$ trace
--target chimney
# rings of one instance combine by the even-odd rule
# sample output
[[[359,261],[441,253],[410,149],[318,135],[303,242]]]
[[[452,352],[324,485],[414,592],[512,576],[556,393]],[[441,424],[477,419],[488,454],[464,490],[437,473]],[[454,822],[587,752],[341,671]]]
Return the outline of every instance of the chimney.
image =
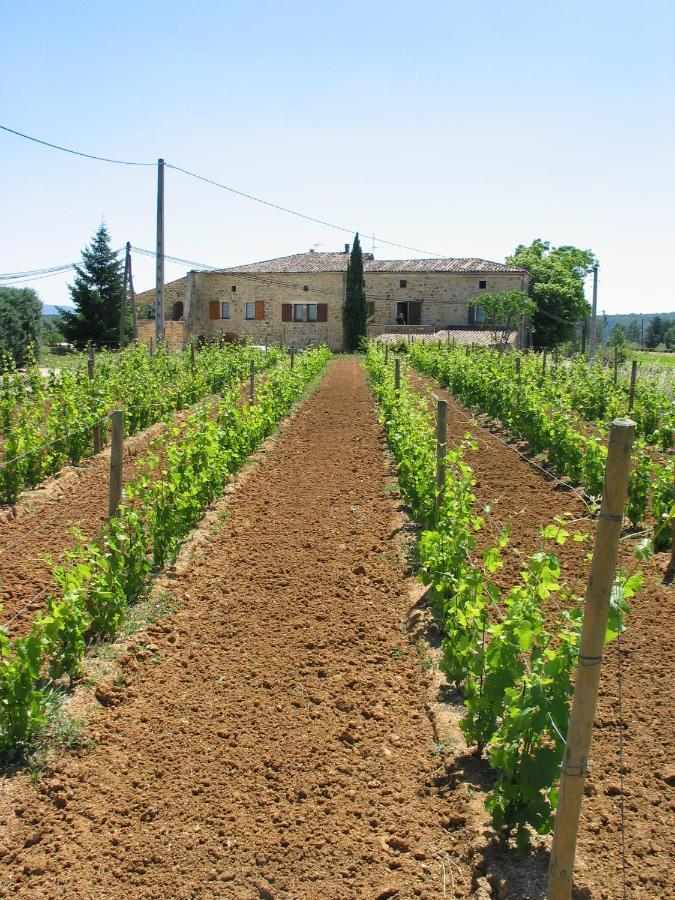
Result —
[[[344,248],[344,252],[345,254],[349,254],[350,252],[350,245],[349,243],[345,243]]]
[[[314,248],[310,248],[309,251],[309,253],[313,253],[315,252]]]

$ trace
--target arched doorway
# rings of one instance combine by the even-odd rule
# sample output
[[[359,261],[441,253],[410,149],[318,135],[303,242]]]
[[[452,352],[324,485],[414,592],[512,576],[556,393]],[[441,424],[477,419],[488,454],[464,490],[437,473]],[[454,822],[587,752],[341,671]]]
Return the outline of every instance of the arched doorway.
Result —
[[[172,311],[172,321],[181,321],[183,318],[184,309],[184,305],[182,301],[177,301],[173,304]]]

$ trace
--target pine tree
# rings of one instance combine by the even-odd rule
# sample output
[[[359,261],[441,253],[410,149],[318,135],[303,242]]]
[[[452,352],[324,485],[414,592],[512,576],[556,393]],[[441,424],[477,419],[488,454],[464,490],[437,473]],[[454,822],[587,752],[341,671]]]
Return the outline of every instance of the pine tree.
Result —
[[[0,287],[0,370],[3,366],[3,354],[9,354],[17,365],[23,365],[29,357],[29,348],[33,345],[37,354],[42,325],[42,305],[35,291],[31,289],[8,287]]]
[[[363,256],[358,232],[355,237],[348,265],[346,279],[346,296],[342,314],[343,332],[343,351],[348,352],[353,352],[359,349],[362,338],[366,336],[367,310],[363,264]]]
[[[76,277],[73,285],[68,286],[76,311],[61,310],[58,325],[65,338],[69,341],[80,346],[90,342],[94,344],[116,344],[119,340],[119,329],[120,307],[123,298],[124,284],[122,263],[117,259],[117,254],[110,248],[110,237],[105,226],[102,222],[89,247],[82,250],[82,267],[76,267]]]

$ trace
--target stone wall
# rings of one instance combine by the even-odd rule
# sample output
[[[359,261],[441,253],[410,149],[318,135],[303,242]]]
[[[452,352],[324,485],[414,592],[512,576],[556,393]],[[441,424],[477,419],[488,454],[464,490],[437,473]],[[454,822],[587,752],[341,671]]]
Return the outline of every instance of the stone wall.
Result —
[[[301,348],[313,344],[325,343],[334,351],[342,348],[342,311],[345,289],[345,273],[254,274],[194,272],[165,286],[165,317],[167,341],[189,341],[193,336],[211,340],[223,334],[244,338],[255,344],[281,344]],[[366,297],[373,305],[373,325],[387,327],[396,324],[397,301],[422,301],[420,325],[441,330],[448,326],[468,326],[468,301],[480,296],[479,280],[487,281],[485,292],[521,289],[521,276],[512,274],[472,275],[449,273],[366,273]],[[282,308],[283,304],[327,304],[328,322],[282,322]],[[262,320],[246,319],[246,302],[264,301],[264,316]],[[210,319],[210,304],[215,301],[229,304],[229,318]],[[179,302],[186,319],[180,329],[169,330]],[[137,295],[138,308],[154,304],[154,289]],[[149,336],[155,335],[153,321]],[[401,279],[407,283],[401,288]]]
[[[420,325],[440,330],[448,326],[468,326],[469,301],[485,293],[521,289],[521,276],[512,274],[494,275],[466,275],[450,273],[411,274],[401,273],[375,273],[366,275],[366,296],[374,305],[373,325],[387,326],[396,324],[396,302],[413,301],[422,301]],[[487,281],[486,289],[479,289],[479,281]],[[406,287],[399,286],[402,280],[406,282]]]

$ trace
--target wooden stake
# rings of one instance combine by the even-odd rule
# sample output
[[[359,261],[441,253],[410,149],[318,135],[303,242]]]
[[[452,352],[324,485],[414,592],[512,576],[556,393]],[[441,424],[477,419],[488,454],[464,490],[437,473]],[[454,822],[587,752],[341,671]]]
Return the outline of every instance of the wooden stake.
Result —
[[[192,374],[194,375],[196,367],[195,351],[195,347],[192,341],[190,345],[191,366]]]
[[[579,819],[590,750],[612,587],[614,583],[619,540],[627,494],[631,450],[636,423],[629,419],[617,419],[611,424],[602,503],[596,531],[592,563],[586,591],[584,615],[574,693],[562,768],[549,875],[548,900],[569,900],[572,891],[574,865]]]
[[[436,481],[437,497],[436,499],[437,511],[441,504],[445,485],[446,468],[445,461],[447,453],[447,401],[439,398],[437,402],[436,445],[437,452]]]
[[[97,454],[101,452],[102,448],[102,443],[101,428],[100,423],[93,426],[93,439],[94,453]],[[94,381],[94,364],[95,356],[94,349],[91,345],[88,350],[88,356],[87,367],[89,380]]]
[[[520,403],[521,389],[521,357],[517,356],[515,361],[516,369],[517,398],[518,405]]]
[[[395,391],[398,392],[400,391],[400,358],[396,356],[395,361],[395,374],[394,383]]]
[[[618,345],[615,345],[614,350],[614,373],[613,382],[615,388],[617,386],[618,378]]]
[[[250,361],[249,374],[249,398],[251,403],[253,403],[255,398],[255,362],[252,358]]]
[[[638,364],[637,360],[633,360],[631,367],[631,375],[629,397],[629,403],[628,408],[629,412],[632,412],[634,403],[636,385]]]
[[[546,347],[543,351],[542,362],[542,377],[545,377],[546,372],[547,356],[547,351]]]
[[[387,343],[385,347],[385,364],[388,364],[389,352],[389,344]]]
[[[123,483],[122,479],[123,457],[124,425],[124,410],[116,410],[111,413],[111,420],[112,424],[111,435],[110,475],[109,490],[109,517],[113,517],[116,513],[121,499]]]
[[[150,338],[149,341],[149,354],[152,358],[153,354],[153,338]]]

